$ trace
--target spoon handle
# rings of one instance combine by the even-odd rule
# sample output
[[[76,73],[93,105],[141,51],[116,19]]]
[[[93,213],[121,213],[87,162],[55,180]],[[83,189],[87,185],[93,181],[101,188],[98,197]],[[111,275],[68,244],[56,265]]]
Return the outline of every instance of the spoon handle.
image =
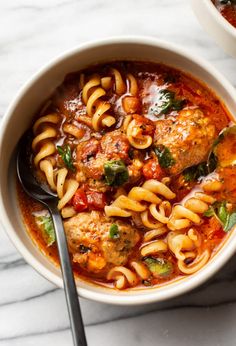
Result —
[[[56,206],[50,203],[49,207],[54,225],[55,232],[62,273],[65,293],[67,304],[71,327],[73,340],[75,346],[87,346],[87,343],[81,313],[78,294],[77,293],[74,277],[72,269],[65,232],[61,216]]]

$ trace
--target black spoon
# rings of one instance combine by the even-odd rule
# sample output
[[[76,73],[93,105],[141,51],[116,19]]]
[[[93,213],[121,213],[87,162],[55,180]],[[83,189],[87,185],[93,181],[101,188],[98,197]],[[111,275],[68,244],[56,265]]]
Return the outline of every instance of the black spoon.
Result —
[[[51,215],[53,221],[61,267],[67,304],[71,327],[74,344],[76,346],[86,346],[87,344],[81,313],[80,306],[75,283],[69,255],[67,242],[62,221],[61,216],[57,208],[58,200],[57,195],[51,191],[47,185],[39,183],[34,176],[32,172],[32,168],[30,162],[30,157],[29,148],[31,147],[32,139],[32,134],[28,130],[21,138],[18,144],[17,161],[17,174],[23,188],[27,194],[44,204],[48,209]]]

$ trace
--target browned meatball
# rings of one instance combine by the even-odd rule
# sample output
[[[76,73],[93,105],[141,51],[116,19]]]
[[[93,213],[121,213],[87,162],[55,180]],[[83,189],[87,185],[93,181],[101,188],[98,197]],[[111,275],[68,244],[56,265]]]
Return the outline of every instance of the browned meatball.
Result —
[[[101,140],[93,138],[88,141],[80,143],[77,147],[77,167],[78,171],[77,178],[78,182],[87,182],[91,185],[97,184],[101,187],[105,187],[105,183],[101,183],[104,173],[104,164],[109,161],[118,160],[122,160],[128,168],[130,178],[129,182],[136,181],[140,177],[142,168],[143,155],[136,151],[132,151],[132,159],[129,155],[131,147],[125,134],[119,130],[115,130],[104,135]],[[101,181],[98,183],[93,181]]]
[[[215,126],[210,122],[209,118],[205,117],[201,110],[197,109],[198,110],[183,110],[173,119],[161,120],[156,123],[156,129],[154,139],[154,145],[163,145],[169,149],[175,162],[173,166],[169,168],[169,172],[174,175],[180,173],[186,168],[197,164],[206,160],[216,135]]]
[[[68,241],[70,251],[73,255],[73,261],[78,263],[86,270],[96,273],[112,265],[125,265],[132,250],[139,240],[140,236],[137,230],[127,223],[120,220],[115,222],[118,228],[118,234],[116,238],[111,238],[110,233],[110,228],[112,224],[114,224],[112,220],[104,216],[104,214],[93,210],[91,213],[83,212],[75,216],[64,222],[64,225]]]
[[[102,153],[104,153],[109,160],[118,160],[123,159],[121,160],[127,161],[127,159],[129,159],[128,153],[130,148],[130,145],[126,135],[119,130],[117,130],[106,134],[102,137],[101,144],[101,149]]]

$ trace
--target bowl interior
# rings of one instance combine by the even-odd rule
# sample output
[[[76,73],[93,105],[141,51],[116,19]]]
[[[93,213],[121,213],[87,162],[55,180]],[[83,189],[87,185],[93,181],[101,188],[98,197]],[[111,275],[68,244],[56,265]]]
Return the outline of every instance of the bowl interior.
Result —
[[[63,287],[59,269],[54,266],[37,248],[32,242],[24,228],[18,206],[15,185],[15,166],[14,151],[18,141],[23,132],[30,126],[33,116],[43,101],[49,97],[54,90],[63,80],[67,73],[85,68],[92,64],[102,62],[114,60],[139,60],[163,63],[180,69],[191,74],[208,85],[224,102],[231,113],[236,115],[236,93],[232,86],[216,71],[209,64],[190,55],[181,49],[169,44],[152,39],[144,38],[117,38],[84,45],[58,58],[44,68],[31,79],[22,89],[8,110],[2,125],[2,129],[0,149],[1,171],[0,182],[1,192],[0,205],[1,219],[6,230],[11,239],[23,256],[38,272],[58,286]],[[211,262],[198,273],[187,278],[176,281],[162,287],[150,289],[138,289],[130,291],[120,292],[91,284],[78,279],[78,292],[83,297],[114,304],[140,304],[163,300],[177,295],[193,288],[205,280],[223,265],[233,253],[236,247],[236,235],[232,234],[228,240]]]

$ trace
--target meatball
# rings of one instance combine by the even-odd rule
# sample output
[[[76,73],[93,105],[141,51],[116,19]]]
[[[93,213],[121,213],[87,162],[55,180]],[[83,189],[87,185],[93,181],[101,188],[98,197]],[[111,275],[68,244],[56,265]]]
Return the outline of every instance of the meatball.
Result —
[[[126,135],[119,130],[118,130],[105,134],[102,138],[101,143],[101,147],[102,151],[109,161],[110,160],[119,160],[121,159],[125,161],[129,158],[128,153],[129,153],[130,145]]]
[[[98,180],[102,179],[103,173],[103,166],[106,161],[105,157],[100,155],[101,150],[99,141],[94,138],[90,140],[85,142],[80,143],[77,147],[77,165],[78,171],[79,171],[84,174],[84,179],[88,178],[92,178]]]
[[[125,265],[132,250],[139,240],[140,238],[138,231],[129,224],[120,220],[115,222],[116,226],[118,227],[118,236],[114,238],[110,238],[110,226],[115,223],[111,219],[104,216],[103,212],[93,211],[91,213],[83,212],[75,216],[64,222],[69,248],[73,256],[73,261],[79,264],[83,268],[89,272],[98,273],[103,270],[108,268],[112,265]]]
[[[143,155],[133,151],[131,156],[131,147],[126,135],[121,130],[115,130],[104,135],[101,140],[93,138],[88,141],[80,143],[77,147],[77,167],[78,171],[77,178],[78,182],[87,182],[90,186],[95,184],[99,186],[99,189],[103,189],[107,186],[103,183],[104,171],[104,165],[107,161],[122,160],[128,168],[130,178],[128,182],[135,182],[141,175]]]
[[[202,162],[205,161],[214,141],[216,134],[215,126],[211,123],[209,118],[205,117],[202,111],[198,109],[196,110],[183,110],[174,118],[158,121],[156,124],[156,129],[154,137],[154,145],[163,145],[168,148],[175,162],[169,169],[169,173],[173,175],[181,173],[184,169]]]

